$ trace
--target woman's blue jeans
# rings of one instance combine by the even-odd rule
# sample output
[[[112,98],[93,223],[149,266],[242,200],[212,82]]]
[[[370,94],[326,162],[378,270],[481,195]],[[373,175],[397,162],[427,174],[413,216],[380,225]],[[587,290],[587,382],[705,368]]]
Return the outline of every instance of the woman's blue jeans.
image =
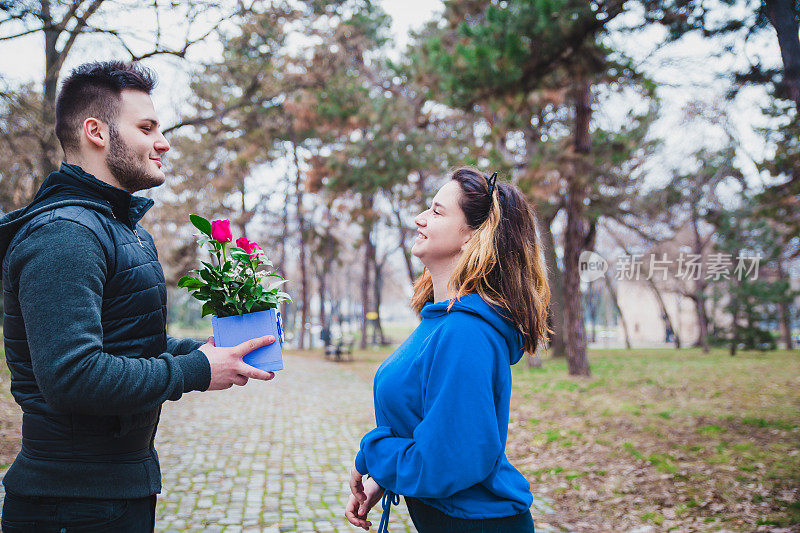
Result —
[[[413,522],[419,533],[534,533],[534,524],[529,510],[518,515],[507,517],[487,519],[464,519],[449,516],[415,498],[405,497],[407,506]]]

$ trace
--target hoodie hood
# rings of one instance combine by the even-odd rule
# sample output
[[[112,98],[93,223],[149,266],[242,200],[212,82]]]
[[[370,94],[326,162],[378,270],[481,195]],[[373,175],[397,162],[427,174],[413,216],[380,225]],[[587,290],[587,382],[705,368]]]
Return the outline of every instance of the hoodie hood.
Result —
[[[59,171],[53,172],[45,179],[33,200],[28,206],[4,215],[0,220],[0,262],[2,261],[16,233],[31,219],[47,211],[66,206],[80,206],[97,210],[115,218],[133,229],[136,224],[153,205],[153,201],[147,198],[135,196],[124,190],[112,186],[99,180],[76,165],[62,163]]]
[[[524,353],[522,348],[523,344],[522,335],[511,320],[504,316],[504,311],[497,306],[487,303],[479,294],[467,294],[456,300],[448,311],[450,301],[446,301],[426,304],[420,312],[423,319],[441,317],[450,313],[462,312],[471,314],[481,318],[492,326],[504,338],[509,349],[510,365],[516,364],[522,357]]]

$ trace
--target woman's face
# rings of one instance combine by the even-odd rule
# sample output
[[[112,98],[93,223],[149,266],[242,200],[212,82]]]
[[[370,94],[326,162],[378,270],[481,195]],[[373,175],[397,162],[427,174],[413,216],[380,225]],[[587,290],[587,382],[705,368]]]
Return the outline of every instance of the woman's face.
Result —
[[[460,254],[463,247],[472,235],[473,231],[467,224],[464,214],[459,205],[461,190],[457,182],[451,180],[440,189],[432,200],[431,207],[417,216],[414,221],[418,229],[418,233],[411,251],[416,256],[429,268],[439,265],[452,264]]]

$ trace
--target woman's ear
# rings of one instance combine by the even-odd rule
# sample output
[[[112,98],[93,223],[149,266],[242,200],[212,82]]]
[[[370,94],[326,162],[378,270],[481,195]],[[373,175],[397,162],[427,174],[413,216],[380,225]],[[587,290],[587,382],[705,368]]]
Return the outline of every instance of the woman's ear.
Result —
[[[465,249],[467,244],[471,239],[473,236],[475,232],[475,230],[467,226],[467,230],[463,232],[463,238],[461,248],[462,253]]]

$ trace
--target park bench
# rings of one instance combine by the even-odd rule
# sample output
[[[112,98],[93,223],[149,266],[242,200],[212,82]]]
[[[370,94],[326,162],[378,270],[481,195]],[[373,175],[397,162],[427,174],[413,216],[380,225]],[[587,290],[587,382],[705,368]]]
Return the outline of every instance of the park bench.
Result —
[[[333,340],[333,342],[325,346],[325,356],[326,358],[330,357],[337,362],[343,360],[343,356],[348,356],[348,360],[353,360],[353,355],[354,339],[349,337],[342,337]]]

